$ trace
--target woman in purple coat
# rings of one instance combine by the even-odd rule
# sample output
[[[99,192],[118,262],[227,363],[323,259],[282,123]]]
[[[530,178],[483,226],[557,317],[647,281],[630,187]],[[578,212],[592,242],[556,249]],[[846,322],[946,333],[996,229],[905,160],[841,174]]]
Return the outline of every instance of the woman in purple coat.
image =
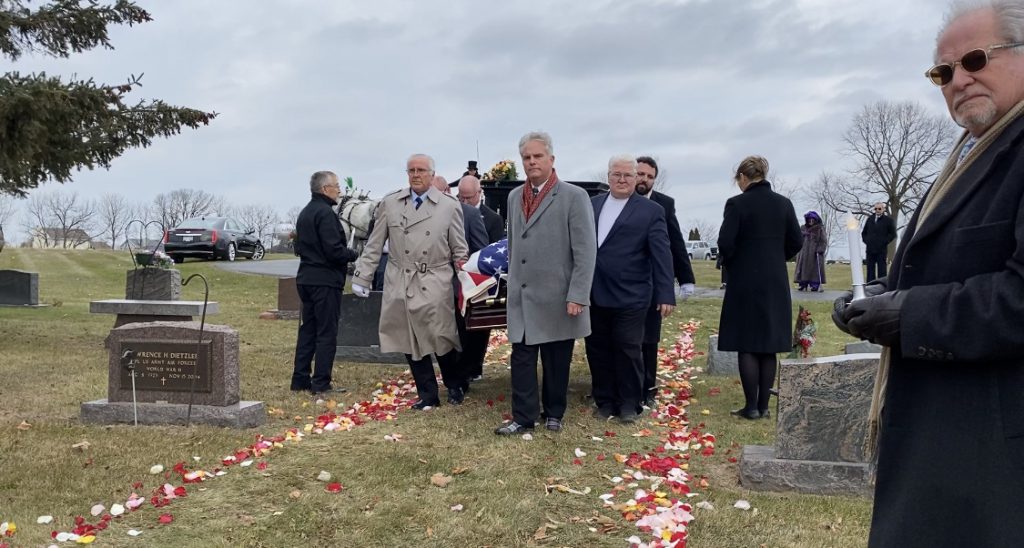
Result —
[[[821,286],[826,282],[824,256],[827,249],[827,241],[821,218],[815,211],[809,211],[804,215],[805,223],[801,228],[803,239],[803,246],[796,259],[795,281],[799,284],[799,291],[819,291]]]

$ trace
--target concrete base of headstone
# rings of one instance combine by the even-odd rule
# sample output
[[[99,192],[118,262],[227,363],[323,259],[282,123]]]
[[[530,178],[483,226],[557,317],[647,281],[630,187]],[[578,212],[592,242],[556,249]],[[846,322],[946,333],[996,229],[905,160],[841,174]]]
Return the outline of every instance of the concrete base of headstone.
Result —
[[[266,411],[263,401],[241,401],[237,404],[225,406],[192,405],[191,423],[232,428],[252,428],[264,425],[266,418]],[[80,419],[85,424],[134,424],[135,416],[132,402],[109,402],[106,398],[80,404]],[[154,403],[138,403],[138,423],[148,425],[185,425],[187,420],[188,404]]]
[[[868,464],[860,463],[781,459],[775,458],[775,451],[773,447],[748,445],[743,448],[740,475],[741,482],[744,487],[756,491],[797,492],[810,494],[858,496],[871,497],[873,489],[870,483],[871,470]]]
[[[126,278],[126,284],[125,299],[140,300],[180,300],[182,291],[181,272],[175,269],[153,268],[140,268],[127,271]]]
[[[851,354],[874,353],[880,353],[882,349],[881,345],[874,344],[869,341],[856,341],[858,342],[846,343],[844,353],[848,355]]]
[[[710,375],[725,375],[738,376],[738,363],[737,352],[723,351],[718,351],[718,335],[716,334],[709,337],[708,357],[706,371]]]
[[[404,355],[399,353],[381,353],[378,328],[382,298],[382,292],[372,291],[367,299],[348,294],[342,295],[337,348],[336,361],[375,363],[406,364]]]
[[[39,306],[38,290],[39,286],[39,273],[8,269],[10,270],[0,270],[0,305],[17,306]]]
[[[300,311],[272,309],[259,314],[259,319],[278,320],[298,320],[300,317]]]

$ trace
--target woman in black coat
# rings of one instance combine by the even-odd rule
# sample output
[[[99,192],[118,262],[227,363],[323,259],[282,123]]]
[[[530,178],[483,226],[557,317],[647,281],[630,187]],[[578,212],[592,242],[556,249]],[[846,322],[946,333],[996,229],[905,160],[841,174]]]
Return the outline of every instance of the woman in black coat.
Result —
[[[754,156],[743,160],[736,170],[735,181],[743,193],[727,200],[718,241],[723,267],[728,269],[729,281],[723,302],[718,343],[719,351],[738,351],[739,372],[746,402],[744,408],[733,411],[734,415],[749,419],[767,418],[770,390],[774,383],[777,364],[777,353],[791,351],[792,316],[787,261],[801,250],[802,236],[793,205],[790,200],[772,191],[770,184],[765,178],[769,168],[767,160]]]

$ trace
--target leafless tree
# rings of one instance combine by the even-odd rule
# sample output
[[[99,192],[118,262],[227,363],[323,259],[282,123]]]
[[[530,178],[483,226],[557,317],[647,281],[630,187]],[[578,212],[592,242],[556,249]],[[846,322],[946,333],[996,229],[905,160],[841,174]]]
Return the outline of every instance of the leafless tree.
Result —
[[[699,235],[699,239],[711,243],[717,242],[720,225],[718,223],[704,219],[695,219],[686,220],[681,226],[681,228],[687,238],[689,238],[691,232],[696,231]]]
[[[184,220],[195,217],[217,215],[220,209],[224,209],[226,202],[222,198],[202,190],[190,189],[177,189],[165,194],[161,193],[154,198],[152,215],[162,223],[166,229],[173,228]]]
[[[26,204],[26,214],[22,220],[27,233],[38,239],[47,247],[55,247],[59,245],[65,249],[74,248],[91,240],[90,232],[97,212],[96,205],[90,200],[81,198],[77,192],[52,191],[48,192],[32,193]]]
[[[278,221],[278,214],[272,207],[264,205],[246,205],[239,208],[236,212],[237,220],[247,229],[254,229],[256,234],[267,247],[270,247],[270,238],[273,227]]]
[[[823,177],[826,188],[823,197],[832,209],[867,215],[874,203],[884,202],[898,227],[902,227],[901,218],[908,218],[941,168],[951,148],[956,134],[953,122],[943,115],[931,115],[917,103],[880,101],[867,106],[855,116],[851,125],[843,135],[846,155],[855,163],[846,176],[827,174]]]
[[[0,228],[9,224],[13,220],[17,210],[16,203],[18,199],[12,195],[0,193]]]
[[[130,205],[124,196],[119,194],[107,193],[102,196],[97,205],[97,223],[102,230],[101,235],[109,237],[111,249],[116,249],[118,241],[124,236],[126,227],[132,219],[132,213]]]
[[[821,216],[826,240],[827,249],[839,241],[845,233],[846,213],[835,209],[830,203],[829,198],[831,191],[835,184],[834,176],[828,173],[822,173],[815,182],[800,189],[799,196],[799,203],[807,209],[815,211]]]

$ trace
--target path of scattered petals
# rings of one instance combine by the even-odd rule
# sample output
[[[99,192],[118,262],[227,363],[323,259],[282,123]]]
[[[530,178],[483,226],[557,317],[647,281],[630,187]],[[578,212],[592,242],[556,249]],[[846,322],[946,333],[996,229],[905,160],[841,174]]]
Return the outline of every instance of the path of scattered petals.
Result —
[[[693,507],[686,501],[698,495],[691,490],[692,479],[687,472],[691,455],[712,456],[715,450],[715,436],[702,431],[703,424],[691,425],[687,413],[691,391],[691,362],[695,354],[692,336],[699,327],[699,322],[680,323],[680,332],[672,348],[660,350],[659,376],[661,389],[656,408],[650,413],[655,426],[667,430],[649,453],[615,454],[614,459],[626,467],[621,475],[609,478],[613,486],[609,492],[600,496],[605,505],[621,513],[624,519],[635,524],[640,534],[629,537],[630,546],[641,548],[686,548],[688,524],[693,520]],[[150,476],[161,479],[133,482],[131,496],[108,507],[95,504],[85,516],[76,516],[73,522],[51,532],[52,546],[92,543],[122,516],[149,506],[158,510],[153,526],[172,524],[174,519],[169,507],[185,498],[200,484],[210,486],[234,468],[264,470],[268,461],[277,450],[300,443],[307,436],[346,431],[371,422],[392,420],[415,401],[415,386],[406,374],[378,385],[370,400],[355,404],[343,411],[329,409],[301,428],[291,428],[276,436],[258,435],[255,442],[221,459],[220,465],[210,469],[189,466],[187,462],[179,462],[166,471],[158,464],[149,469]],[[14,523],[0,522],[0,548],[9,548],[18,528]],[[495,331],[488,346],[489,356],[507,342],[504,331]],[[329,492],[340,492],[344,486],[333,481],[324,488]],[[37,518],[37,525],[48,525],[56,521],[49,515]],[[125,533],[132,537],[144,536],[144,531],[130,529]],[[575,463],[587,455],[577,448]],[[635,435],[639,437],[653,435],[645,428]],[[701,477],[697,487],[707,487],[707,482]],[[596,460],[606,460],[601,454]]]
[[[408,408],[415,400],[415,387],[406,375],[380,384],[369,401],[358,403],[342,411],[327,411],[302,428],[291,428],[276,436],[258,435],[255,442],[222,459],[219,466],[210,469],[192,468],[185,462],[178,462],[168,472],[160,465],[155,465],[149,471],[151,475],[160,478],[155,485],[152,479],[132,483],[132,494],[125,500],[111,505],[108,510],[103,504],[94,504],[87,516],[76,516],[71,524],[64,524],[64,530],[54,529],[50,534],[54,542],[60,544],[91,544],[121,516],[149,506],[158,509],[159,516],[154,518],[154,524],[165,525],[173,523],[174,518],[168,507],[184,498],[199,484],[210,485],[234,468],[266,469],[266,461],[278,450],[299,443],[306,436],[349,430],[370,422],[393,420],[399,411]],[[10,548],[17,526],[13,523],[3,522],[0,526],[0,548]],[[339,492],[342,488],[341,483],[328,483],[325,488],[328,492]],[[40,516],[36,523],[42,525],[54,523],[53,516]],[[130,528],[125,534],[134,537],[142,536],[145,532]]]
[[[713,455],[715,450],[715,436],[702,431],[704,424],[692,425],[689,421],[687,409],[690,404],[692,368],[690,364],[695,354],[693,336],[699,327],[699,323],[692,321],[680,326],[680,332],[673,346],[668,349],[660,349],[659,380],[661,389],[651,416],[657,428],[665,430],[658,444],[647,453],[616,454],[615,459],[626,466],[623,473],[610,479],[613,486],[610,492],[600,496],[605,505],[619,512],[626,520],[635,524],[640,533],[629,538],[630,545],[642,548],[686,548],[688,524],[693,520],[693,508],[687,500],[698,495],[690,489],[693,478],[687,473],[692,454],[707,457]],[[707,487],[707,481],[700,477],[697,487]],[[639,435],[653,435],[649,430],[640,430]]]

